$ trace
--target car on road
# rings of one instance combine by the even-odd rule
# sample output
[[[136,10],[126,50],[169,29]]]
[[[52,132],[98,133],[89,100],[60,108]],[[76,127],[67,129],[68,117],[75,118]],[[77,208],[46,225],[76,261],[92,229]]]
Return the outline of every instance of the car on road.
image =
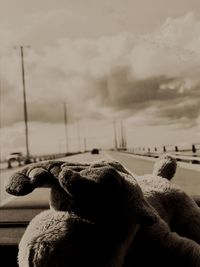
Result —
[[[6,159],[7,159],[8,165],[8,167],[11,167],[11,164],[14,162],[18,162],[19,165],[21,165],[21,164],[25,159],[25,158],[22,152],[13,152],[9,154]]]
[[[99,154],[99,149],[98,148],[94,148],[93,150],[92,148],[91,154]]]

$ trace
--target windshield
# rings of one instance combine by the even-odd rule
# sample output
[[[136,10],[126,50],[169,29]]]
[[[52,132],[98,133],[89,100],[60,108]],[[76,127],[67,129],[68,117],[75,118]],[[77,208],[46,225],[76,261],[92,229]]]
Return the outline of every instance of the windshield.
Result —
[[[38,189],[24,197],[15,197],[5,193],[4,184],[11,175],[30,163],[41,162],[45,160],[58,160],[81,162],[90,162],[105,158],[111,158],[119,161],[136,174],[151,173],[153,164],[159,155],[166,152],[172,153],[178,160],[178,170],[172,182],[184,189],[189,195],[200,195],[200,28],[200,5],[199,1],[174,0],[162,1],[158,0],[90,1],[55,1],[51,0],[35,1],[21,1],[1,0],[0,27],[1,41],[0,68],[1,112],[0,157],[0,203],[2,208],[12,209],[16,207],[30,208],[39,207],[48,207],[49,189]]]

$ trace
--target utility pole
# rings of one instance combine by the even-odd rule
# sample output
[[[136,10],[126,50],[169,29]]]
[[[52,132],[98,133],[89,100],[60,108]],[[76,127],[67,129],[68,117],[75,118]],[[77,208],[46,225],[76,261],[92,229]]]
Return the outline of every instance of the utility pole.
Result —
[[[123,135],[123,148],[126,149],[127,147],[127,143],[126,130],[126,123],[124,126],[124,121],[122,121],[122,125]]]
[[[87,152],[87,140],[85,136],[84,139],[84,152]]]
[[[123,122],[124,121],[120,120],[120,126],[121,130],[120,128],[121,136],[121,148],[124,149],[125,148],[125,144],[124,131],[124,127]]]
[[[116,122],[114,119],[113,123],[114,137],[114,145],[116,151],[117,149],[117,139],[116,126]]]
[[[84,148],[84,152],[88,151],[87,150],[87,143],[86,130],[86,124],[84,120],[83,131],[83,138]]]
[[[80,134],[80,126],[78,121],[77,124],[77,130],[78,144],[78,152],[81,152],[81,147]]]
[[[64,115],[65,129],[66,144],[66,156],[69,151],[68,150],[68,135],[67,120],[67,107],[65,102],[64,105]]]
[[[23,95],[24,113],[25,131],[26,149],[26,157],[25,164],[27,164],[31,162],[30,159],[29,144],[29,140],[28,123],[27,105],[26,96],[25,78],[24,57],[24,47],[22,46],[18,47],[20,48],[21,64],[22,70],[22,77],[23,91]],[[30,46],[26,46],[27,48]],[[15,48],[17,48],[16,46]]]

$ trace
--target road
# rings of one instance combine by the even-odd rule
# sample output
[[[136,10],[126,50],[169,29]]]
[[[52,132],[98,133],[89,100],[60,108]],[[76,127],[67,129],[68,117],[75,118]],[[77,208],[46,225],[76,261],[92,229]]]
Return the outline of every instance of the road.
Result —
[[[97,155],[91,155],[90,153],[86,153],[63,158],[59,159],[64,161],[81,162],[90,162],[99,160],[105,158],[111,158],[119,161],[127,168],[132,172],[140,175],[153,172],[152,170],[155,159],[151,159],[120,152],[112,151],[104,151]],[[0,192],[1,206],[6,207],[25,207],[29,208],[33,206],[36,207],[44,207],[48,205],[49,189],[38,189],[33,192],[29,195],[21,197],[17,197],[11,196],[5,192],[4,188],[4,184],[8,177],[14,172],[15,172],[21,169],[19,168],[12,169],[2,170],[0,179],[1,185]],[[192,166],[192,164],[188,164],[178,163],[178,167],[177,172],[172,182],[178,185],[190,195],[200,195],[200,166]]]
[[[175,176],[172,180],[172,183],[176,184],[181,187],[184,191],[191,195],[200,195],[200,165],[198,165],[187,163],[178,162],[177,172],[176,172]],[[154,158],[150,158],[139,156],[132,155],[130,154],[111,151],[107,152],[110,157],[115,159],[119,161],[130,170],[130,171],[139,175],[147,174],[152,172],[153,166],[155,160]]]
[[[20,170],[20,168],[12,168],[14,169],[1,170],[0,181],[1,206],[0,211],[0,245],[18,245],[28,223],[33,217],[43,210],[48,208],[49,189],[37,189],[27,196],[19,197],[11,196],[4,191],[4,183],[12,173]],[[105,158],[111,158],[119,161],[128,169],[132,172],[140,175],[152,172],[152,168],[155,160],[151,158],[144,158],[140,156],[135,156],[125,153],[110,151],[102,152],[98,155],[92,155],[89,153],[67,157],[59,160],[78,162],[90,162],[99,160]],[[193,166],[190,164],[179,164],[176,176],[172,181],[174,183],[180,186],[188,193],[194,195],[200,195],[200,166]]]

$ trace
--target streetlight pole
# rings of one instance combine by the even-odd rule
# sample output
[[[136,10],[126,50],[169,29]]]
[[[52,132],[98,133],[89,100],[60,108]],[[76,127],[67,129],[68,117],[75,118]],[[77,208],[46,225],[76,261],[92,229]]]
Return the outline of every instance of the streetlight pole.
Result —
[[[78,121],[77,124],[77,130],[78,144],[78,152],[81,152],[81,147],[80,134],[80,126]]]
[[[117,139],[116,126],[116,122],[114,119],[113,123],[114,137],[114,145],[116,151],[117,149]]]
[[[84,124],[83,127],[84,125],[83,130],[84,128],[83,135],[84,148],[84,152],[88,151],[87,150],[87,143],[86,130],[86,123],[84,120]]]
[[[66,144],[66,155],[69,151],[68,150],[68,136],[67,121],[67,107],[65,102],[64,105],[64,115],[65,129]]]
[[[20,48],[21,64],[22,70],[22,77],[23,93],[23,97],[24,113],[25,131],[26,149],[26,157],[25,164],[27,164],[31,162],[30,160],[29,143],[29,139],[28,122],[27,104],[26,98],[26,94],[25,77],[24,59],[24,47],[22,46],[18,47]],[[29,47],[28,45],[27,48]],[[16,46],[15,48],[17,48]]]
[[[23,46],[20,46],[21,57],[22,71],[22,76],[23,88],[23,92],[24,108],[24,112],[25,128],[26,145],[26,162],[24,163],[30,163],[30,159],[29,144],[28,127],[28,121],[27,106],[26,95],[25,80],[25,76],[24,63],[24,59]]]

